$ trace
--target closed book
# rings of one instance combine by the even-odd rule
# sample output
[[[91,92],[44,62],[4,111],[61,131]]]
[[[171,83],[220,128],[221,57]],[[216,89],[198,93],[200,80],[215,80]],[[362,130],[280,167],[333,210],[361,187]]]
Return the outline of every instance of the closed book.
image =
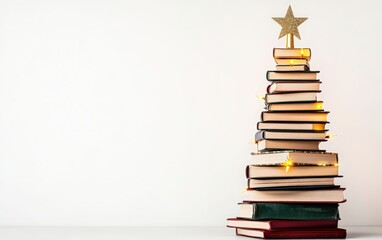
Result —
[[[266,75],[266,79],[269,81],[298,81],[296,80],[303,81],[318,81],[317,74],[318,76],[319,71],[267,71]]]
[[[275,103],[267,104],[265,108],[269,111],[323,111],[323,102],[321,101],[318,101],[314,102],[306,102],[282,103]]]
[[[282,93],[270,94],[266,94],[264,99],[266,104],[277,103],[284,103],[303,102],[316,102],[317,100],[317,92],[298,92],[294,93]]]
[[[246,178],[267,178],[280,177],[313,176],[338,176],[338,166],[318,166],[302,165],[292,166],[287,168],[281,164],[275,165],[248,165],[246,168]]]
[[[257,125],[257,129],[260,130],[292,130],[296,131],[315,130],[325,130],[326,123],[314,122],[283,122],[279,121],[281,122],[258,122]]]
[[[337,228],[338,224],[338,220],[266,220],[258,221],[246,219],[234,218],[227,218],[227,227],[234,228],[241,228],[256,229],[271,230],[297,228]]]
[[[252,190],[248,190],[246,193],[248,197],[247,202],[279,202],[296,203],[300,202],[319,203],[325,202],[326,203],[338,203],[346,201],[343,194],[344,188],[332,188],[334,189],[298,190],[272,190],[268,191]]]
[[[291,66],[296,65],[307,65],[310,69],[309,59],[297,58],[275,58],[275,62],[279,65],[287,65]]]
[[[267,139],[274,140],[315,140],[322,141],[326,139],[326,131],[302,131],[298,132],[288,131],[263,130],[259,131],[255,134],[255,141],[257,142],[261,140]]]
[[[319,238],[326,239],[341,239],[346,238],[346,230],[338,228],[306,229],[292,229],[282,230],[268,231],[266,230],[254,229],[236,228],[236,234],[239,236],[244,236],[257,238],[268,239],[321,239]]]
[[[309,65],[303,64],[293,64],[291,65],[276,65],[276,71],[308,71],[310,69]]]
[[[256,165],[267,164],[275,164],[282,163],[288,160],[293,162],[295,164],[303,164],[326,165],[334,165],[338,164],[338,153],[325,152],[305,151],[272,151],[274,152],[251,153],[252,157],[252,164]]]
[[[277,59],[303,59],[310,60],[311,56],[311,49],[309,48],[274,48],[273,51],[273,56],[277,63]]]
[[[320,90],[320,86],[321,82],[303,82],[299,81],[301,82],[274,82],[267,87],[267,93],[274,93],[293,92],[319,92]]]
[[[339,218],[338,203],[330,204],[323,204],[301,203],[254,203],[244,202],[239,204],[239,213],[238,218],[250,219],[255,220],[268,220],[272,219],[287,220],[338,220]]]
[[[247,183],[248,189],[252,189],[256,190],[267,189],[278,187],[288,187],[311,186],[327,186],[334,187],[334,177],[338,176],[308,176],[306,177],[292,177],[284,178],[286,177],[274,178],[252,178],[248,179]]]
[[[262,112],[261,117],[261,121],[267,122],[265,121],[275,122],[279,121],[283,122],[287,121],[294,122],[327,122],[327,115],[330,113],[327,111],[321,111],[319,112],[315,111],[307,112],[309,111],[301,112],[298,111],[294,112],[277,112],[265,111],[267,112]]]
[[[321,141],[309,140],[310,141],[294,140],[261,140],[257,142],[257,151],[264,151],[285,150],[301,150],[320,151],[325,151],[319,149],[319,145]]]

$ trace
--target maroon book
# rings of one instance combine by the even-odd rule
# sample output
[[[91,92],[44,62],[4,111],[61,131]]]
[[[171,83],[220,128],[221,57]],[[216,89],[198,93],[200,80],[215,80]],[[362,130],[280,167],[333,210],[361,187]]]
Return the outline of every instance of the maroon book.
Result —
[[[227,218],[227,227],[235,228],[258,229],[269,230],[286,229],[309,228],[337,228],[338,224],[338,220],[275,220],[257,221],[245,219],[233,218]]]
[[[304,229],[297,229],[279,230],[271,231],[254,229],[236,228],[236,234],[240,236],[244,236],[251,237],[267,239],[315,239],[319,238],[323,239],[327,238],[331,239],[346,238],[346,230],[338,228],[325,228],[319,229],[321,228],[312,229],[314,228]]]

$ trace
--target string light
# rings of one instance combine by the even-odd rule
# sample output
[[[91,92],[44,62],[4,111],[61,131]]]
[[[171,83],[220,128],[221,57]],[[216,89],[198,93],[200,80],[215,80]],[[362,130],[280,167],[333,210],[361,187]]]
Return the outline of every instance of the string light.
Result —
[[[315,109],[318,110],[322,110],[323,108],[323,104],[321,103],[316,103],[315,105]]]
[[[301,54],[301,58],[304,58],[304,49],[302,47],[300,52]]]
[[[259,98],[260,99],[258,100],[265,101],[265,96],[261,95],[256,95],[258,99]]]
[[[325,137],[328,139],[332,139],[337,135],[333,134],[327,133],[329,134]]]
[[[293,162],[292,159],[288,158],[283,164],[285,167],[285,172],[288,172],[291,166],[292,167],[293,166]]]

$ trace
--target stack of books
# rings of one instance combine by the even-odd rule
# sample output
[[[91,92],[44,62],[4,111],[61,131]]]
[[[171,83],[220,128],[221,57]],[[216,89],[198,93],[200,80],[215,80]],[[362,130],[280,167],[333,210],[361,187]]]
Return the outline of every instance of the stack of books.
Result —
[[[339,213],[338,206],[345,201],[343,193],[345,189],[335,184],[335,178],[341,177],[338,171],[338,154],[326,152],[319,147],[320,143],[327,140],[327,120],[328,112],[323,109],[323,102],[318,100],[317,95],[320,91],[321,83],[317,76],[320,71],[311,71],[309,62],[311,57],[311,50],[307,48],[275,48],[272,53],[276,62],[276,70],[267,72],[266,77],[270,84],[267,88],[265,99],[266,106],[257,125],[258,131],[255,137],[257,152],[252,154],[252,163],[246,167],[246,176],[248,180],[247,193],[249,198],[239,204],[239,213],[237,217],[228,219],[227,227],[235,228],[237,235],[262,238],[346,238],[346,230],[338,228]]]

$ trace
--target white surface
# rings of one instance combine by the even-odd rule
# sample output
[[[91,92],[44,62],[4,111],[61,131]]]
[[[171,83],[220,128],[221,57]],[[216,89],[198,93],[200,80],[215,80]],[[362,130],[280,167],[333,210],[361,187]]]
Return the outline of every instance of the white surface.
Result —
[[[225,219],[237,215],[237,203],[243,199],[241,192],[245,185],[244,168],[250,161],[251,144],[263,105],[255,95],[264,93],[267,83],[264,78],[266,70],[274,68],[272,47],[284,47],[284,39],[277,40],[280,28],[270,17],[284,17],[288,4],[292,4],[295,15],[310,17],[300,28],[301,41],[296,40],[296,47],[312,47],[312,68],[320,70],[323,90],[320,98],[325,101],[325,108],[330,111],[330,129],[337,137],[322,147],[339,153],[341,162],[340,171],[345,177],[341,182],[347,189],[348,202],[340,208],[344,224],[382,224],[380,148],[382,132],[379,114],[382,84],[379,72],[382,53],[380,24],[382,1],[331,1],[181,0],[177,1],[59,0],[13,1],[0,1],[0,225],[106,226],[121,225],[224,225]]]
[[[141,240],[157,239],[176,240],[180,239],[189,240],[213,240],[244,239],[252,239],[245,237],[240,237],[235,235],[234,229],[230,229],[222,227],[137,227],[133,228],[119,227],[2,227],[0,230],[0,238],[10,240],[49,240],[53,239],[58,240],[85,240],[89,239],[94,240],[124,240],[128,239]],[[360,240],[367,239],[382,239],[382,226],[375,226],[371,227],[366,226],[362,227],[347,227],[347,239],[356,239]]]

